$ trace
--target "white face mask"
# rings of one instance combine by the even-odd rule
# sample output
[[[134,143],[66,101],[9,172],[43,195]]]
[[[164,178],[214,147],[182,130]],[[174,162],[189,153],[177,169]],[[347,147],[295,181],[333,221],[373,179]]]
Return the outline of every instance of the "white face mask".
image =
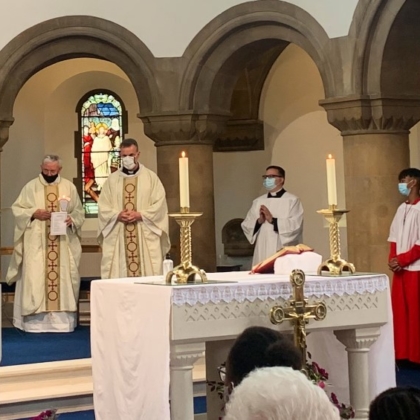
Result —
[[[124,168],[125,168],[128,170],[132,170],[134,169],[136,165],[135,158],[132,156],[123,156],[121,160]]]

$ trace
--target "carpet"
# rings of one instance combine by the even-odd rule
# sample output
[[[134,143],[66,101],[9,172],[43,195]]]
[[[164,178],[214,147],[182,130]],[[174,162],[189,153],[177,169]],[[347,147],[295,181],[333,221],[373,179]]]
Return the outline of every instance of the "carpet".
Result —
[[[26,333],[14,328],[2,328],[2,341],[3,347],[2,351],[3,357],[0,366],[6,366],[46,362],[74,359],[91,358],[90,347],[90,328],[87,326],[81,326],[76,328],[74,332],[70,333]]]

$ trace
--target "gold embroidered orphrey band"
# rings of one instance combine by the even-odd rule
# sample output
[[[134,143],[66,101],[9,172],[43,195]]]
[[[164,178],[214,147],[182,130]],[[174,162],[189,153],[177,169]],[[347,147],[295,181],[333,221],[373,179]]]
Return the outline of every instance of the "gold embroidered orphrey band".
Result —
[[[51,221],[47,219],[45,232],[46,238],[45,284],[46,304],[46,311],[60,311],[60,236],[54,236],[50,234],[51,225]],[[44,187],[46,209],[51,212],[55,212],[58,211],[58,198],[59,194],[58,189],[58,185],[49,185]]]
[[[129,277],[140,277],[142,273],[141,273],[140,246],[139,241],[138,226],[137,222],[126,224],[124,234],[127,275]],[[125,210],[133,211],[137,211],[137,183],[138,177],[131,177],[129,178],[124,178],[123,201],[123,206]]]

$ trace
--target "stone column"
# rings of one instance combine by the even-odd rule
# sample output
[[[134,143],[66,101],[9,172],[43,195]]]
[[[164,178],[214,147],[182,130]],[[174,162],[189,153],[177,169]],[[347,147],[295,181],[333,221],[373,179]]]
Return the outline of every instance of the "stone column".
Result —
[[[387,265],[389,250],[389,245],[387,241],[390,226],[396,210],[403,200],[397,189],[398,175],[401,170],[409,167],[409,130],[420,118],[420,100],[386,99],[344,98],[321,101],[321,105],[327,110],[329,122],[341,131],[343,137],[346,208],[351,211],[347,214],[348,260],[355,264],[357,271],[380,272],[389,273]]]
[[[0,172],[1,170],[1,153],[3,149],[4,145],[5,145],[9,138],[9,129],[11,125],[12,125],[14,121],[14,120],[14,117],[6,118],[0,120]],[[1,194],[1,171],[0,174],[0,208],[2,207]],[[0,276],[4,274],[1,269],[1,252],[0,255]],[[0,239],[1,237],[1,211],[0,213]],[[0,349],[0,361],[1,359],[1,347]],[[0,287],[0,298],[1,296],[1,285]],[[2,245],[0,241],[0,243],[0,248]],[[1,343],[1,338],[0,340],[0,345]],[[1,323],[1,318],[0,321]]]
[[[227,117],[214,115],[202,115],[189,114],[185,115],[167,115],[141,116],[145,126],[145,133],[156,142],[157,152],[158,174],[165,188],[170,213],[180,211],[179,194],[179,167],[178,159],[184,150],[189,158],[190,212],[203,212],[202,216],[196,219],[192,227],[192,258],[193,264],[209,272],[214,272],[216,267],[215,221],[213,171],[213,148],[214,142],[224,127]],[[172,219],[170,223],[170,235],[171,243],[176,246],[175,264],[179,262],[179,225]]]
[[[333,331],[339,341],[345,345],[348,353],[349,380],[350,398],[350,403],[355,411],[355,419],[364,420],[368,420],[369,408],[371,398],[369,390],[369,350],[372,344],[376,341],[380,334],[380,328],[369,328],[365,329],[361,329]]]
[[[175,345],[171,347],[170,374],[170,389],[171,411],[171,419],[176,420],[194,420],[193,381],[192,373],[194,364],[198,359],[204,355],[204,344],[187,344],[185,345]]]

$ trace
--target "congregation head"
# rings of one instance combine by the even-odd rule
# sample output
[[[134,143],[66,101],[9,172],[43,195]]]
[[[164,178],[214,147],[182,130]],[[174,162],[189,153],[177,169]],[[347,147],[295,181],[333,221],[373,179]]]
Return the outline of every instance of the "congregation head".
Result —
[[[223,420],[301,420],[305,419],[318,420],[339,420],[339,413],[330,401],[326,393],[318,386],[314,384],[301,372],[285,367],[270,367],[255,370],[236,387],[226,408],[226,415]]]
[[[250,327],[243,331],[241,335],[237,338],[229,353],[226,364],[226,380],[227,384],[232,384],[236,387],[249,373],[258,368],[265,367],[282,366],[300,370],[302,366],[301,354],[289,337],[277,331],[263,327]]]
[[[375,398],[370,407],[369,420],[413,420],[420,419],[420,389],[412,387],[397,387],[386,390]]]

